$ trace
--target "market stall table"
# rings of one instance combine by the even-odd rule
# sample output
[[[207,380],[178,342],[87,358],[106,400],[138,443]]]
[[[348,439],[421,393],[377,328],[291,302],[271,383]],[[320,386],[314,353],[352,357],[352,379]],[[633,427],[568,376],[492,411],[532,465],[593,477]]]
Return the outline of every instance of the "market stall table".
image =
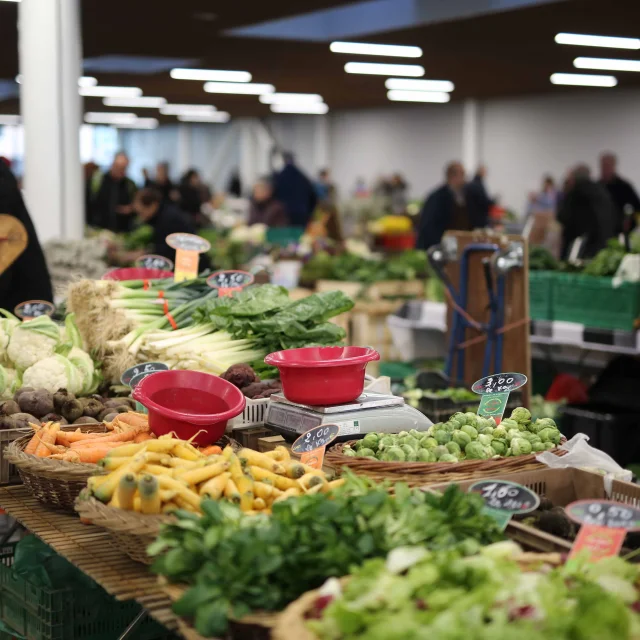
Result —
[[[94,526],[82,524],[78,517],[44,508],[23,486],[0,487],[0,506],[11,516],[100,585],[116,599],[122,601],[135,599],[148,614],[171,631],[178,631],[178,623],[171,609],[171,602],[158,583],[158,578],[150,572],[146,566],[132,561],[110,544],[110,534]],[[139,616],[118,639],[124,640],[143,617]]]

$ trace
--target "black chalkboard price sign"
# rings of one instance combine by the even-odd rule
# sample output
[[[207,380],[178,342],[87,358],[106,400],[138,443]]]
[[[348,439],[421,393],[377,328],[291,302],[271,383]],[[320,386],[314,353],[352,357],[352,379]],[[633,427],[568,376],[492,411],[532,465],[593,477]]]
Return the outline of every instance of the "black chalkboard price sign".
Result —
[[[169,368],[167,364],[160,362],[148,362],[137,365],[126,370],[121,377],[121,382],[123,385],[130,386],[133,378],[145,374],[150,374],[155,372],[168,370]]]
[[[33,319],[43,315],[52,316],[55,310],[55,307],[51,302],[39,300],[29,300],[31,301],[26,301],[19,304],[15,307],[14,312],[16,316],[24,320]]]
[[[511,392],[525,385],[528,380],[524,374],[516,373],[501,373],[485,377],[475,382],[472,387],[472,391],[480,395],[504,392]]]
[[[241,289],[253,283],[254,281],[254,275],[248,272],[240,270],[229,270],[225,271],[219,271],[214,273],[207,278],[207,283],[209,287],[217,289],[234,290]]]
[[[572,519],[582,525],[592,525],[609,528],[624,529],[628,531],[640,531],[640,509],[620,502],[604,500],[579,500],[568,505],[565,509],[567,515]]]
[[[291,448],[292,451],[297,454],[303,454],[326,447],[329,444],[336,438],[340,430],[339,426],[335,424],[323,424],[309,430],[296,439]]]
[[[507,481],[497,480],[484,480],[474,483],[470,488],[471,492],[479,493],[485,501],[485,506],[490,509],[509,513],[510,515],[527,513],[536,509],[540,505],[540,500],[536,493],[521,485]]]
[[[164,270],[165,271],[172,271],[174,266],[173,261],[163,256],[152,254],[142,256],[135,261],[135,265],[140,268]]]

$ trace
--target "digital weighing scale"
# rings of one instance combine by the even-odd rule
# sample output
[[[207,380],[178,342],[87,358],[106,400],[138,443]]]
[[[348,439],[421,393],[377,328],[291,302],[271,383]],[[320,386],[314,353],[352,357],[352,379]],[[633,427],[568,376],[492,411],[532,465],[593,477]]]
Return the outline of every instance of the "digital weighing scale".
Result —
[[[402,397],[366,392],[353,402],[341,405],[321,406],[312,406],[297,404],[289,401],[281,394],[272,395],[266,411],[265,426],[281,435],[288,441],[292,442],[301,434],[318,425],[331,423],[340,425],[340,431],[335,442],[358,439],[370,432],[396,433],[413,429],[424,432],[432,425],[431,421],[418,410],[406,405]]]

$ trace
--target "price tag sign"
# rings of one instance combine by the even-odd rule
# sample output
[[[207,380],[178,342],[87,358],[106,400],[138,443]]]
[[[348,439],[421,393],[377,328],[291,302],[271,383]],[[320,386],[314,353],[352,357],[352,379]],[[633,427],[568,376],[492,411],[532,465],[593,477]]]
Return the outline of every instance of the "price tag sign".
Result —
[[[525,375],[517,373],[500,373],[480,379],[473,384],[472,391],[477,394],[481,395],[481,401],[478,410],[478,416],[493,418],[498,425],[501,422],[508,400],[510,392],[524,386],[528,380]]]
[[[240,291],[245,287],[251,285],[254,281],[254,275],[248,272],[240,270],[229,270],[225,271],[217,271],[207,278],[207,283],[210,287],[218,290],[220,297],[231,297],[233,292]]]
[[[631,531],[640,531],[640,509],[619,502],[604,500],[581,500],[569,504],[565,509],[567,516],[582,525],[574,543],[568,559],[572,559],[577,555],[586,553],[591,561],[596,561],[602,558],[618,555],[627,533]]]
[[[169,259],[159,255],[149,254],[140,257],[135,262],[135,266],[150,269],[156,269],[166,271],[173,271],[174,263]]]
[[[537,494],[526,487],[513,482],[489,479],[475,482],[468,491],[480,494],[485,502],[484,511],[496,520],[503,531],[513,515],[531,512],[538,508],[540,500]]]
[[[193,234],[183,233],[175,233],[167,236],[166,241],[168,245],[176,250],[176,254],[174,276],[174,280],[177,282],[196,278],[198,274],[199,254],[208,251],[211,247],[210,243],[205,239]]]
[[[132,383],[133,379],[141,375],[154,373],[160,371],[168,370],[170,368],[165,363],[159,362],[148,362],[137,365],[126,370],[121,377],[121,383],[126,386],[134,387]]]
[[[321,469],[322,467],[326,446],[332,442],[339,435],[340,427],[336,424],[323,424],[309,430],[300,436],[292,445],[291,450],[295,453],[300,455],[301,462],[317,469]]]
[[[43,315],[52,316],[55,310],[55,306],[51,302],[39,300],[32,300],[19,303],[14,310],[15,315],[25,321],[31,320]]]

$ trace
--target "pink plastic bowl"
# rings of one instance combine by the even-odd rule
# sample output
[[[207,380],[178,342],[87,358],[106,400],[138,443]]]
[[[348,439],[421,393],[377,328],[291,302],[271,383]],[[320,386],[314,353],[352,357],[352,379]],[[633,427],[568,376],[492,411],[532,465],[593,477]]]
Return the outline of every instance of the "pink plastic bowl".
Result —
[[[310,405],[331,405],[351,402],[361,395],[364,388],[365,370],[368,362],[380,360],[380,354],[373,349],[366,347],[307,347],[276,352],[265,357],[265,363],[279,368],[285,397],[292,402]]]
[[[132,397],[146,407],[148,411],[150,429],[157,437],[174,431],[179,439],[188,440],[200,431],[192,443],[202,446],[208,446],[221,438],[225,431],[228,420],[243,412],[245,405],[245,397],[237,387],[223,379],[213,375],[194,371],[167,370],[155,373],[143,379],[132,392]]]
[[[128,280],[145,280],[171,278],[174,276],[174,272],[158,269],[152,269],[140,267],[131,267],[127,268],[119,268],[113,269],[102,276],[103,280],[123,281]]]

